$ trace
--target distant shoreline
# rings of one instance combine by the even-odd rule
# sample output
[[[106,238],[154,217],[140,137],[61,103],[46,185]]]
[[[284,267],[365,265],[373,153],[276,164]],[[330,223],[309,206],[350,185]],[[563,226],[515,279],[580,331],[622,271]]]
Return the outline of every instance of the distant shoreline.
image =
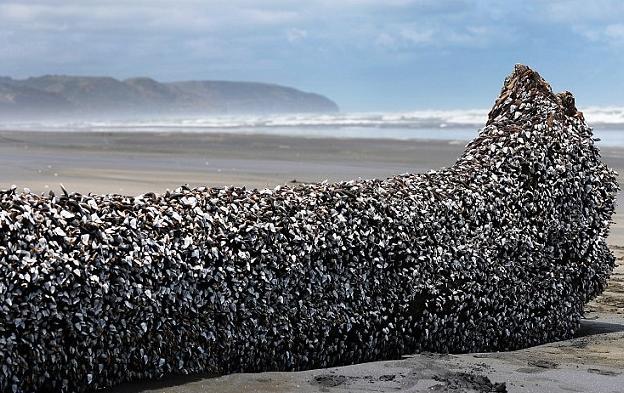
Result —
[[[251,114],[243,115],[230,114],[197,116],[168,116],[115,120],[83,120],[77,119],[16,121],[0,120],[0,130],[5,131],[19,130],[28,131],[131,133],[169,133],[270,135],[288,137],[350,139],[434,140],[451,141],[469,141],[477,136],[487,117],[487,111],[474,109],[466,110],[426,110],[406,112],[332,113]],[[624,146],[624,108],[589,108],[586,117],[594,130],[595,137],[600,139],[598,146]]]
[[[302,139],[363,140],[377,141],[386,140],[419,142],[436,141],[464,144],[478,136],[479,130],[475,128],[461,127],[452,127],[432,129],[428,128],[359,127],[349,127],[327,126],[321,127],[309,125],[297,126],[272,126],[268,127],[258,126],[251,127],[243,126],[221,128],[217,127],[183,126],[83,126],[71,128],[63,125],[51,127],[13,127],[0,125],[0,132],[36,133],[107,134],[168,134],[191,135],[240,135],[245,136],[298,138]],[[624,125],[622,129],[594,129],[594,133],[599,147],[624,147]]]

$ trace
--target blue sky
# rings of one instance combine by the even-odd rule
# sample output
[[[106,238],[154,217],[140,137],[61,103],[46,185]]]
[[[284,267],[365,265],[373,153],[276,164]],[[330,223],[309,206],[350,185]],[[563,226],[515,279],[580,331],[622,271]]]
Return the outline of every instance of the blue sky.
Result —
[[[358,111],[466,108],[485,108],[490,106],[499,91],[502,81],[516,63],[525,63],[538,70],[558,90],[568,89],[575,94],[580,105],[624,105],[624,0],[525,1],[401,0],[175,0],[0,1],[0,74],[17,77],[45,74],[109,75],[120,78],[146,75],[162,80],[212,79],[274,82],[322,93],[337,101],[344,111]]]

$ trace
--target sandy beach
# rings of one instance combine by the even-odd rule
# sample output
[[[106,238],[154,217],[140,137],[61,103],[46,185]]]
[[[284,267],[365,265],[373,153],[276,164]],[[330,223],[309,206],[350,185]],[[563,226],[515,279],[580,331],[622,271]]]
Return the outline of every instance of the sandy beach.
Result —
[[[466,141],[408,141],[353,139],[315,139],[233,134],[155,133],[102,133],[1,131],[0,136],[0,189],[14,184],[19,188],[28,188],[35,192],[60,191],[60,183],[70,192],[138,194],[150,191],[161,192],[183,184],[216,186],[233,185],[262,188],[286,183],[332,181],[356,178],[379,178],[407,172],[422,172],[450,165],[463,150]],[[455,355],[420,354],[392,360],[329,369],[292,373],[237,374],[213,378],[198,376],[174,377],[155,382],[126,384],[112,390],[116,392],[277,392],[462,391],[559,392],[621,392],[624,380],[624,199],[620,193],[609,243],[618,258],[618,265],[606,292],[587,306],[587,314],[576,339],[511,352]],[[601,150],[604,160],[619,173],[620,186],[624,185],[624,148],[607,147]]]

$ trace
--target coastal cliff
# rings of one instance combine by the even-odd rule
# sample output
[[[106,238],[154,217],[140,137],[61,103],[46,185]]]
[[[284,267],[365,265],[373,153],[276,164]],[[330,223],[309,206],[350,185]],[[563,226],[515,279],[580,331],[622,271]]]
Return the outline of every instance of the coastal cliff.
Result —
[[[122,117],[174,115],[236,114],[245,113],[290,113],[335,112],[339,110],[336,103],[320,94],[304,92],[294,88],[271,84],[252,82],[206,81],[189,81],[164,83],[145,77],[120,80],[109,77],[87,77],[79,76],[48,75],[20,80],[4,77],[0,78],[0,116],[7,118],[42,118],[64,116],[80,118],[89,117]]]

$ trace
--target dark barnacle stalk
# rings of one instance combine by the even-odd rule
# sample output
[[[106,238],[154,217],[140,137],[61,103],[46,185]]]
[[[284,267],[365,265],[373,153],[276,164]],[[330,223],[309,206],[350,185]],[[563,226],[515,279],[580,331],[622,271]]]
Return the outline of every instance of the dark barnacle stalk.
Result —
[[[453,167],[424,175],[408,174],[381,180],[361,180],[332,184],[300,184],[261,191],[232,187],[222,189],[185,187],[160,195],[151,193],[140,196],[63,194],[42,196],[10,190],[0,191],[0,392],[60,391],[75,392],[107,387],[126,381],[172,374],[275,370],[298,370],[382,359],[420,351],[454,352],[508,350],[571,337],[579,325],[584,304],[602,291],[615,262],[605,243],[617,190],[615,175],[601,161],[591,133],[570,93],[555,94],[537,73],[522,65],[509,76],[484,128]]]

